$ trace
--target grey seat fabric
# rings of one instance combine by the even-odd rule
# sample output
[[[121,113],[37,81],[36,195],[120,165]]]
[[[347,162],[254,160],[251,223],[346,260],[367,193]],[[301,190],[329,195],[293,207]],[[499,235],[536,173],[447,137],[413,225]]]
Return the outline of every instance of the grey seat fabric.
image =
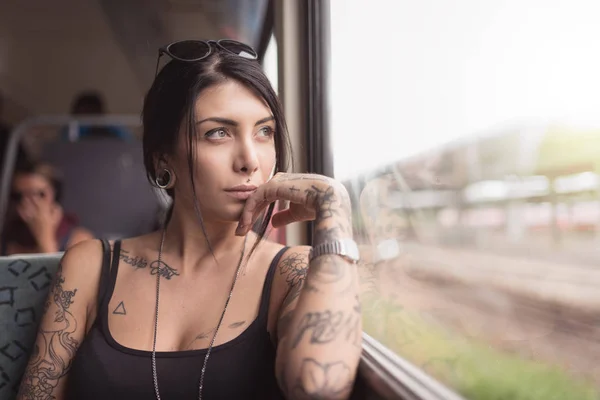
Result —
[[[13,400],[16,396],[20,381],[33,347],[38,327],[42,317],[44,305],[58,267],[62,253],[50,254],[22,255],[15,256],[0,257],[0,400]]]
[[[89,229],[98,237],[114,239],[144,234],[156,228],[157,218],[161,210],[161,206],[155,191],[146,179],[143,163],[141,141],[127,142],[119,140],[105,139],[103,140],[88,140],[77,142],[66,142],[52,143],[44,148],[43,159],[58,168],[63,177],[63,198],[61,202],[66,211],[74,213],[79,217],[81,225]]]

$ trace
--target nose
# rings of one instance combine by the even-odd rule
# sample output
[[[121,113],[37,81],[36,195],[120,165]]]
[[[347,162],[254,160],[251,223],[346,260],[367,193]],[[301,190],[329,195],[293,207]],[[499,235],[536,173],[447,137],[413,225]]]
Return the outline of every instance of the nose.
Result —
[[[239,172],[246,174],[250,176],[258,169],[259,165],[258,155],[256,145],[251,137],[247,137],[238,142],[238,147],[236,156],[234,164],[234,171]]]

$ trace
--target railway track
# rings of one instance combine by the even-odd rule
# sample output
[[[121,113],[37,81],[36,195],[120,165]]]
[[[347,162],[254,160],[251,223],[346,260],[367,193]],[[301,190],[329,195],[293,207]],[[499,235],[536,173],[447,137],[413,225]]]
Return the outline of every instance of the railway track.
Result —
[[[382,290],[395,296],[405,308],[431,312],[438,316],[441,323],[461,332],[466,324],[471,326],[471,334],[500,348],[529,355],[538,360],[565,366],[576,374],[590,378],[600,386],[600,371],[597,360],[600,360],[600,302],[584,297],[589,293],[595,295],[589,289],[600,271],[590,271],[589,267],[584,267],[592,276],[587,280],[581,281],[580,271],[573,267],[575,272],[570,276],[561,265],[563,280],[559,283],[570,286],[569,290],[581,290],[584,295],[573,296],[574,302],[566,302],[564,296],[540,296],[539,286],[544,283],[543,276],[534,272],[513,274],[515,265],[523,265],[524,260],[519,260],[519,264],[512,263],[510,257],[505,257],[501,268],[488,264],[479,271],[474,271],[473,257],[460,257],[467,252],[460,250],[458,257],[455,252],[410,245],[407,249],[409,262],[405,265],[391,262],[380,266],[378,281]],[[512,282],[521,279],[518,290],[513,290],[507,282]],[[484,262],[487,255],[479,253],[475,255],[479,262]],[[498,263],[499,257],[493,255],[493,262]],[[502,282],[503,278],[511,274],[510,279]],[[528,284],[533,289],[528,293]],[[467,276],[471,270],[474,276]],[[551,263],[548,268],[555,268]]]

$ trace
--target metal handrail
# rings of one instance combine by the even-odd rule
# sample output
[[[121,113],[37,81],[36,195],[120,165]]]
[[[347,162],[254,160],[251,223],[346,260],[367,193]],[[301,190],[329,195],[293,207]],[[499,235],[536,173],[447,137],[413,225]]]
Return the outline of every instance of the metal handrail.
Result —
[[[420,400],[466,400],[408,361],[404,359],[363,331],[363,348],[359,370],[369,387],[385,399]]]
[[[96,127],[117,126],[138,127],[142,124],[139,115],[117,115],[87,116],[75,117],[72,115],[48,115],[29,118],[17,125],[11,132],[5,152],[5,157],[1,172],[2,172],[0,183],[0,235],[4,226],[9,196],[11,181],[15,166],[18,146],[25,132],[35,126],[69,126],[69,140],[76,141],[78,136],[73,133],[78,132],[79,126],[83,125]]]

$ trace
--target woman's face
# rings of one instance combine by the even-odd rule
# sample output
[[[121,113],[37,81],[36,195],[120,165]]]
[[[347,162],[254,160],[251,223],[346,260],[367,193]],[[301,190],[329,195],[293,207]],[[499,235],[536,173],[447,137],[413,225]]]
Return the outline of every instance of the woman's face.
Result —
[[[41,175],[33,173],[20,173],[14,176],[11,193],[11,202],[16,206],[26,199],[36,202],[46,203],[53,203],[55,198],[55,191],[48,179]]]
[[[274,169],[276,157],[274,138],[275,132],[275,122],[270,109],[263,101],[244,86],[232,80],[204,90],[195,103],[195,119],[197,136],[193,138],[196,152],[195,177],[196,192],[203,218],[208,221],[238,221],[245,201],[252,189],[266,182]],[[186,124],[184,123],[181,130],[175,156],[167,161],[177,177],[174,188],[176,200],[186,202],[186,208],[194,206],[187,159],[187,143]]]

